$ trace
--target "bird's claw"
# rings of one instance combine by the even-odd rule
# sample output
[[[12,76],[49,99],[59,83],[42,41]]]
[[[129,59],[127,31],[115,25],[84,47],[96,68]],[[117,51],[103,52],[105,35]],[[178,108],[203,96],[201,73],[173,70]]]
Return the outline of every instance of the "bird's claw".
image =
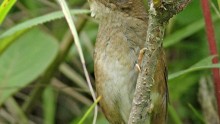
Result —
[[[139,72],[141,72],[141,68],[140,68],[139,64],[135,64],[136,67]]]
[[[144,54],[147,49],[148,48],[144,48],[140,50],[138,58],[138,63],[134,66],[136,66],[139,72],[141,72],[141,66]]]

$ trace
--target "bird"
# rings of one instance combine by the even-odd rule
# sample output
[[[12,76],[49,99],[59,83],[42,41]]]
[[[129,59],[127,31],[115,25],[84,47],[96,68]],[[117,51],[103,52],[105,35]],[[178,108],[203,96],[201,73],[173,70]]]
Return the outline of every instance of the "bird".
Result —
[[[95,45],[94,54],[94,71],[95,77],[96,91],[98,96],[102,96],[102,99],[98,102],[105,116],[110,124],[128,124],[129,115],[130,113],[136,85],[139,72],[137,68],[138,58],[140,50],[144,48],[144,46],[146,39],[148,23],[148,14],[144,5],[143,0],[89,0],[90,5],[91,15],[93,17],[97,20],[99,24],[97,36]],[[152,87],[151,95],[152,99],[153,106],[152,114],[150,120],[151,124],[165,124],[167,119],[168,88],[167,87],[167,71],[164,51],[162,47],[159,49],[160,55],[157,61],[155,75],[153,78],[155,83]]]

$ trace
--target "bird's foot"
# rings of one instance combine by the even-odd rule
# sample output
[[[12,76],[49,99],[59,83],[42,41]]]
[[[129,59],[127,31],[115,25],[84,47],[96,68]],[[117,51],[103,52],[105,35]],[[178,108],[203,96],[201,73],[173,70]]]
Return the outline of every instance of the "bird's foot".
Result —
[[[139,72],[141,72],[141,66],[144,55],[144,54],[147,49],[148,48],[142,48],[139,53],[138,59],[138,63],[135,65]]]

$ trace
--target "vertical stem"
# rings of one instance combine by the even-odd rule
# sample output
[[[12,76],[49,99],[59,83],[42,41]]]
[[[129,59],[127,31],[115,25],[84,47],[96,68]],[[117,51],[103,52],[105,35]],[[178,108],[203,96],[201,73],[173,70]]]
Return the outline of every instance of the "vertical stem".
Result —
[[[141,50],[145,51],[143,55],[143,59],[141,65],[141,70],[138,77],[136,87],[132,104],[131,112],[129,118],[128,124],[151,124],[151,120],[152,110],[154,105],[152,102],[151,94],[155,92],[152,92],[154,87],[155,87],[155,83],[159,83],[154,81],[154,79],[156,72],[157,67],[157,63],[161,55],[162,45],[162,40],[164,36],[165,26],[166,23],[160,23],[160,22],[154,13],[156,11],[152,4],[150,7],[149,12],[149,17],[147,33],[146,39],[145,46],[146,47]],[[166,122],[161,121],[161,124],[163,124]],[[162,120],[164,119],[159,118]]]
[[[203,13],[205,21],[206,34],[208,39],[209,48],[211,56],[212,55],[216,55],[218,54],[216,44],[215,38],[213,25],[211,17],[209,4],[208,0],[201,0]],[[214,68],[212,69],[214,82],[215,89],[215,93],[217,101],[218,113],[220,118],[220,73],[218,68]],[[214,63],[218,63],[218,59],[219,58],[215,57],[212,62]]]

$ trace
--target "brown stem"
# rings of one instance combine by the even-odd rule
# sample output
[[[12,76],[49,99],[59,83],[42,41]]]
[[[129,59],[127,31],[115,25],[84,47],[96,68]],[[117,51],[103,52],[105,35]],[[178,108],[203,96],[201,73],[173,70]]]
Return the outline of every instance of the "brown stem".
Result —
[[[180,2],[166,2],[166,0],[162,1],[163,0],[151,0],[149,3],[150,10],[149,11],[149,17],[147,33],[147,37],[144,50],[145,49],[146,51],[143,56],[141,71],[139,74],[137,81],[136,88],[134,96],[130,115],[129,119],[128,124],[150,124],[151,122],[151,114],[154,104],[153,106],[151,95],[152,87],[154,84],[154,77],[156,70],[156,66],[160,56],[160,50],[162,46],[162,40],[164,36],[165,26],[169,19],[181,11],[188,5],[191,0],[183,0]],[[167,122],[159,122],[163,124]],[[166,114],[163,115],[166,116]]]

